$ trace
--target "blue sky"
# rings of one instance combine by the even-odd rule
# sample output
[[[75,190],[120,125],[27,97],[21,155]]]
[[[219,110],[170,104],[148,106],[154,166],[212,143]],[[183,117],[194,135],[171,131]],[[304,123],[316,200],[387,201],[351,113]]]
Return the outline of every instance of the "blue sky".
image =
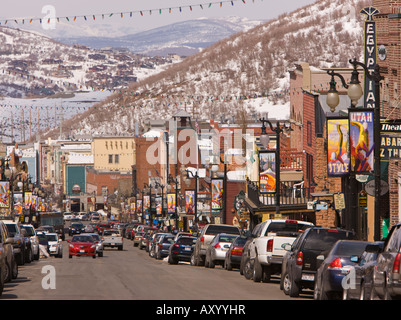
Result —
[[[3,26],[6,19],[19,21],[18,27],[38,31],[51,36],[55,33],[86,33],[91,31],[106,35],[118,35],[134,33],[181,21],[195,19],[203,17],[214,18],[229,16],[236,16],[256,20],[266,20],[273,19],[286,12],[291,12],[301,7],[315,2],[317,0],[285,0],[281,1],[271,0],[234,0],[232,6],[231,1],[223,0],[118,0],[114,1],[106,0],[18,0],[4,3],[0,15],[0,19]],[[57,17],[70,17],[70,23],[63,19],[56,26],[56,30],[43,30],[38,21],[33,21],[30,25],[26,20],[23,26],[20,20],[31,18],[42,19],[47,15],[41,11],[47,5],[53,6]],[[120,12],[132,12],[132,17],[127,14],[121,18]],[[17,26],[15,22],[8,21],[8,25]],[[110,17],[108,13],[117,13]],[[101,14],[105,14],[105,18],[102,20]],[[81,17],[87,15],[87,20]],[[72,20],[77,15],[76,22]],[[181,13],[178,7],[182,7]],[[143,17],[139,12],[143,11]],[[95,14],[95,20],[92,19]]]

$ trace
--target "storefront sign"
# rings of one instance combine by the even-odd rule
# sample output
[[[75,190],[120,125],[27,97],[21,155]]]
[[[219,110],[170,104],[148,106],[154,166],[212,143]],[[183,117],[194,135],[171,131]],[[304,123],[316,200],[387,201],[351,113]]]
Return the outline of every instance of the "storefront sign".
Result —
[[[392,159],[397,158],[397,159],[401,158],[401,135],[381,135],[381,150],[380,154],[381,158],[387,159],[394,158]]]
[[[376,65],[377,60],[376,53],[376,27],[375,22],[372,17],[380,12],[375,7],[367,7],[363,9],[362,8],[361,13],[367,15],[367,18],[365,22],[365,64],[370,72],[373,72]],[[376,103],[375,92],[375,82],[371,79],[369,79],[365,74],[364,95],[364,108],[375,108]]]

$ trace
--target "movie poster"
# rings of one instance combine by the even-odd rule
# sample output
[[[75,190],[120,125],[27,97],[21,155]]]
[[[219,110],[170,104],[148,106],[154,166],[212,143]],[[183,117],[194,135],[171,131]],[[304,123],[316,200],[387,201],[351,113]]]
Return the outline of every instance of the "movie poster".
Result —
[[[195,191],[193,190],[186,190],[185,193],[185,198],[186,214],[190,215],[194,215],[195,213]]]
[[[136,202],[136,210],[137,214],[142,214],[142,207],[143,209],[142,203],[142,199],[137,199]]]
[[[223,179],[212,179],[211,185],[212,191],[212,210],[217,210],[222,209],[223,205],[222,206],[223,194]]]
[[[171,194],[167,194],[167,206],[168,214],[175,214],[176,206],[176,195],[173,193],[169,193]]]
[[[29,209],[32,204],[32,192],[25,192],[24,197],[25,209]]]
[[[268,151],[269,152],[259,152],[259,183],[260,193],[272,193],[276,192],[276,153]]]
[[[162,215],[162,198],[161,196],[159,197],[155,197],[155,198],[156,214],[158,215]]]
[[[328,176],[340,176],[345,175],[349,173],[350,160],[349,155],[349,123],[348,119],[344,118],[332,119],[327,119],[327,130],[328,152],[327,156],[328,170]]]
[[[351,163],[350,170],[354,171],[357,174],[362,174],[371,172],[374,168],[374,110],[360,109],[349,110],[349,118],[350,162]]]
[[[150,196],[148,195],[144,195],[143,198],[143,208],[144,212],[148,212],[150,209]]]
[[[0,181],[0,208],[8,208],[10,207],[10,203],[9,186],[9,182],[7,181]]]

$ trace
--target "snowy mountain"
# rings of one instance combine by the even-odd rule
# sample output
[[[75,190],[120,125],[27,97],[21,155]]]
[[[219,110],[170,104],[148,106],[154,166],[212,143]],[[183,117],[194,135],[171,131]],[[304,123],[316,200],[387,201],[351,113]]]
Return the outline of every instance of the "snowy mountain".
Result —
[[[156,119],[168,119],[181,108],[191,113],[194,119],[220,119],[220,116],[241,118],[261,112],[269,112],[269,116],[287,120],[289,116],[289,70],[293,69],[296,62],[304,61],[317,68],[328,67],[349,67],[348,59],[355,57],[359,59],[363,59],[363,23],[365,18],[358,12],[364,7],[370,5],[370,0],[320,0],[315,3],[258,26],[246,32],[237,33],[174,65],[162,72],[149,77],[128,87],[86,112],[84,116],[77,116],[66,124],[76,134],[106,134],[115,135],[134,134],[135,122],[144,129],[146,121]]]
[[[233,34],[243,31],[246,31],[260,24],[262,21],[250,21],[246,19],[241,19],[237,17],[232,17],[221,19],[207,19],[205,18],[181,22],[126,36],[116,37],[69,37],[56,38],[56,40],[67,44],[84,44],[95,49],[101,49],[105,47],[122,48],[126,48],[135,53],[145,54],[151,56],[165,56],[170,53],[174,53],[182,56],[186,56],[194,54],[218,41],[228,37]]]

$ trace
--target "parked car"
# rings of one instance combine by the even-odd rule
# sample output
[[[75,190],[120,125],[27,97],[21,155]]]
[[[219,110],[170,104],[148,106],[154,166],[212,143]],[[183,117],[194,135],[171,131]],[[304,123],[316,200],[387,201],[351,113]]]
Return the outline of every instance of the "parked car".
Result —
[[[170,264],[176,264],[180,261],[190,261],[197,238],[192,236],[181,236],[171,245],[169,249],[168,262]]]
[[[91,256],[96,259],[96,244],[94,239],[89,235],[74,235],[71,240],[68,240],[69,246],[69,258],[72,258],[72,256]]]
[[[18,274],[18,266],[17,262],[13,253],[13,239],[10,235],[8,230],[4,223],[0,219],[0,270],[0,291],[2,291],[2,287],[5,283],[17,278]]]
[[[266,282],[270,281],[271,275],[281,273],[281,266],[283,258],[286,252],[283,247],[283,245],[291,245],[299,234],[314,224],[312,223],[304,221],[275,219],[275,220],[268,219],[264,221],[256,226],[252,232],[253,239],[248,246],[249,253],[249,257],[251,260],[251,267],[253,268],[252,277],[253,281],[258,282],[262,281]]]
[[[8,230],[9,234],[9,236],[13,238],[13,242],[14,254],[15,254],[18,265],[22,265],[25,264],[26,245],[25,238],[19,226],[16,222],[9,220],[3,220],[4,223]]]
[[[142,238],[144,234],[144,232],[137,232],[136,231],[135,236],[133,240],[133,245],[134,247],[138,247],[142,240]]]
[[[374,290],[373,295],[377,295],[379,298],[387,300],[396,299],[401,299],[401,226],[401,222],[392,227],[384,243],[383,249],[381,250],[379,245],[372,245],[366,250],[373,253],[378,253],[377,261],[373,276],[373,284]]]
[[[163,234],[158,240],[155,245],[155,251],[154,255],[157,260],[161,260],[169,255],[170,246],[174,243],[174,240],[175,236],[171,234]]]
[[[80,222],[72,222],[68,230],[69,237],[70,236],[77,234],[80,234],[84,232],[85,226]]]
[[[54,256],[57,258],[62,258],[63,253],[62,242],[62,241],[57,233],[47,233],[46,235],[48,242],[49,250],[49,254]]]
[[[348,285],[343,286],[343,280],[349,274],[352,267],[356,266],[367,245],[371,243],[365,241],[349,240],[339,240],[334,245],[324,260],[322,256],[317,257],[318,263],[317,261],[318,268],[315,276],[314,299],[317,300],[339,299],[343,297],[344,288],[348,288]],[[354,278],[349,280],[355,281]]]
[[[240,235],[240,231],[238,227],[230,225],[220,224],[207,224],[201,231],[195,246],[193,254],[191,260],[191,265],[198,266],[202,266],[205,262],[206,252],[211,242],[217,234],[223,233],[227,234]]]
[[[175,236],[174,242],[175,241],[180,237],[183,236],[194,236],[193,234],[186,232],[178,232]]]
[[[352,285],[347,288],[343,291],[343,300],[353,299],[366,300],[370,300],[374,298],[373,291],[373,274],[377,261],[378,256],[378,252],[368,252],[370,246],[368,245],[365,249],[360,258],[358,264],[354,268],[354,274],[355,278]],[[373,245],[378,245],[381,251],[384,246],[384,242],[377,242]]]
[[[224,265],[225,258],[226,254],[230,247],[232,243],[237,237],[237,235],[227,234],[217,234],[212,241],[207,249],[206,253],[205,262],[205,268],[214,268],[216,264]]]
[[[148,245],[149,247],[148,252],[150,257],[155,257],[155,254],[156,244],[159,240],[161,236],[169,234],[167,233],[157,232],[153,234],[150,240]]]
[[[39,244],[39,240],[37,236],[35,228],[34,229],[33,225],[28,224],[24,224],[20,227],[25,230],[26,230],[27,236],[28,237],[30,238],[32,251],[33,251],[33,259],[35,260],[39,260],[40,255]]]
[[[149,238],[153,233],[158,231],[159,230],[155,227],[147,227],[142,229],[144,233],[138,246],[140,250],[145,249],[147,245],[147,240],[148,242]]]
[[[55,233],[55,231],[53,227],[54,226],[44,225],[39,227],[38,226],[37,231],[41,231],[47,233]]]
[[[282,266],[280,286],[284,293],[293,297],[299,296],[300,291],[304,288],[314,289],[315,276],[317,268],[317,256],[326,257],[337,240],[351,240],[355,238],[355,233],[351,231],[335,228],[331,228],[311,227],[299,235],[292,245],[287,245],[283,248],[288,251],[284,256]]]
[[[103,257],[104,248],[103,243],[99,235],[100,234],[94,233],[87,233],[94,239],[96,246],[96,252],[98,256],[99,257]]]
[[[234,268],[240,268],[240,265],[244,246],[247,240],[247,238],[241,236],[237,236],[226,253],[224,264],[224,268],[229,271],[231,271],[233,267]]]
[[[63,215],[63,220],[66,221],[70,221],[74,216],[75,215],[71,212],[65,212]]]

